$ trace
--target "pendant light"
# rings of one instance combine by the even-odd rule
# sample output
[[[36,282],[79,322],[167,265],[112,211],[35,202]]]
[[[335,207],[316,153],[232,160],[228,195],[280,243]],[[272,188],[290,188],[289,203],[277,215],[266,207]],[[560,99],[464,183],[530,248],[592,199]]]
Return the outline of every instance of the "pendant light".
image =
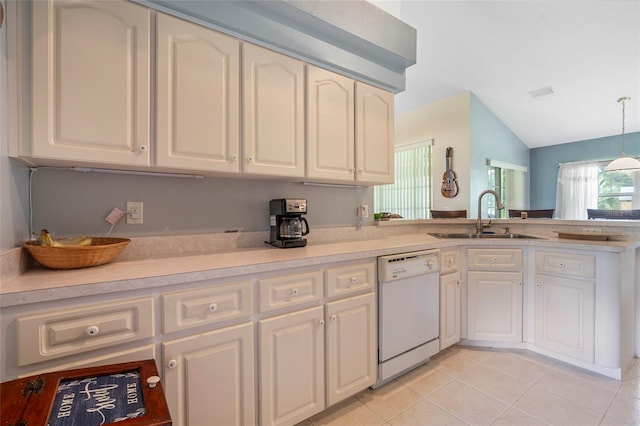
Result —
[[[617,100],[617,102],[622,104],[622,157],[616,159],[610,162],[605,168],[605,172],[623,171],[630,170],[640,170],[640,161],[636,159],[626,156],[625,151],[625,144],[624,140],[625,132],[625,103],[629,101],[631,97],[622,97]]]

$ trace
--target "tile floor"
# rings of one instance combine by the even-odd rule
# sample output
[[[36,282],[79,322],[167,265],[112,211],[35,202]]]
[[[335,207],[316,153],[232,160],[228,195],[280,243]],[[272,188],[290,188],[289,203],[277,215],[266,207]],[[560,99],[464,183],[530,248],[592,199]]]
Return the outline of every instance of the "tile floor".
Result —
[[[640,425],[640,360],[636,359],[620,381],[591,373],[525,350],[499,350],[454,346],[433,357],[430,362],[375,390],[366,390],[307,420],[299,425],[343,425],[347,426],[404,425],[418,426],[427,425],[500,425],[516,426],[537,425],[579,426],[594,425]]]

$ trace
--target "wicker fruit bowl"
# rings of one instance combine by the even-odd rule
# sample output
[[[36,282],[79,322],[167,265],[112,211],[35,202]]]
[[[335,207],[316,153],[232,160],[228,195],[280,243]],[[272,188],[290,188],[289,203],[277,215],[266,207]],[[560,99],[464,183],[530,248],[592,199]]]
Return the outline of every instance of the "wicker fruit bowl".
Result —
[[[77,246],[70,246],[58,247],[41,245],[34,241],[25,242],[23,246],[39,264],[52,269],[74,269],[83,268],[105,264],[116,258],[131,240],[122,238],[93,237],[89,245]]]

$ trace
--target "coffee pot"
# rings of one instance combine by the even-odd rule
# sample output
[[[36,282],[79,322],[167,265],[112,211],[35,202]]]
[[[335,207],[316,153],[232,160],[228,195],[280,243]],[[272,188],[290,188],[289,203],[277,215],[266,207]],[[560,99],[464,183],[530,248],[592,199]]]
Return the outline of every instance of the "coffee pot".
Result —
[[[285,216],[280,218],[279,237],[283,239],[288,238],[296,239],[308,234],[309,232],[309,227],[306,218],[300,217],[289,217]]]
[[[302,236],[309,234],[310,228],[306,218],[302,217],[307,213],[307,203],[305,199],[299,199],[275,199],[270,201],[270,239],[266,243],[282,248],[303,247],[308,243]]]

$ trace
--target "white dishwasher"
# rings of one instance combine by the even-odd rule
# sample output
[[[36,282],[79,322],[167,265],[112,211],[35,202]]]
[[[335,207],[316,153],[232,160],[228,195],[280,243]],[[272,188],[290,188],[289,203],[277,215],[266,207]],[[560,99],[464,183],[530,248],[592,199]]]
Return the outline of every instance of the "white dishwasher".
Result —
[[[378,380],[371,388],[378,387],[405,372],[425,362],[439,350],[439,250],[426,250],[378,257],[378,305],[379,311],[378,368]]]

